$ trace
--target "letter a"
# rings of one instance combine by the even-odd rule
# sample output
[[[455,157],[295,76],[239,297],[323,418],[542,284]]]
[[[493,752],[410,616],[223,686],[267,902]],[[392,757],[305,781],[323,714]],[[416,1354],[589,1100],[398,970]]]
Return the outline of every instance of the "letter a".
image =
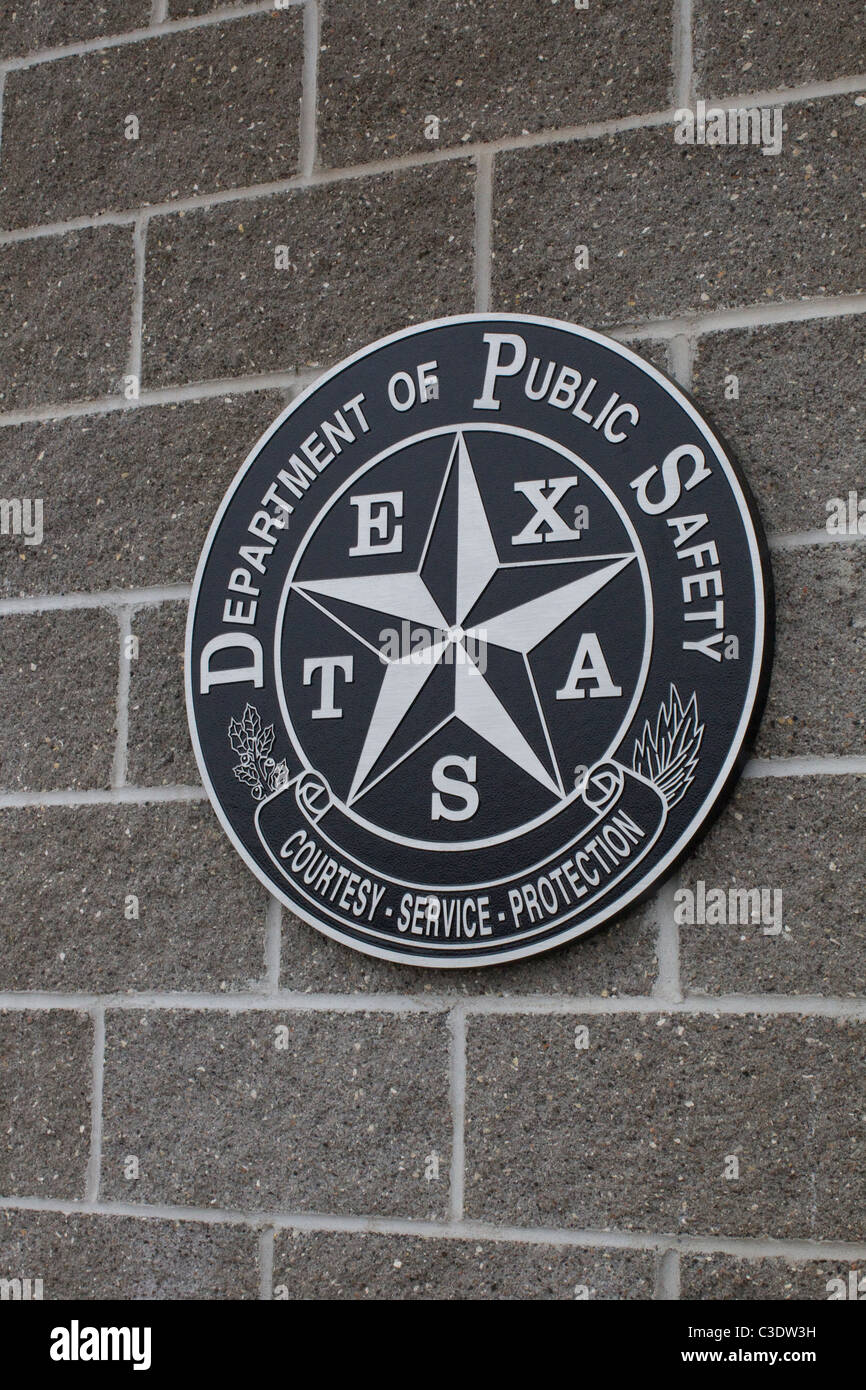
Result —
[[[577,687],[580,681],[593,680],[597,683],[589,691],[590,698],[604,698],[619,697],[622,693],[621,687],[614,685],[596,633],[588,633],[581,636],[565,685],[555,693],[558,700],[584,698],[586,691]]]

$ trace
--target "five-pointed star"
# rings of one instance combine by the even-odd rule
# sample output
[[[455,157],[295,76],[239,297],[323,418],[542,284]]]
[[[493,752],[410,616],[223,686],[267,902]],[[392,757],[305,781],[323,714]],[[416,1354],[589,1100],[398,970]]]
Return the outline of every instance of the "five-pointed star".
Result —
[[[424,650],[388,659],[383,680],[354,774],[347,802],[352,804],[455,717],[561,800],[566,795],[529,662],[529,654],[634,560],[634,553],[575,558],[572,563],[585,568],[580,577],[562,580],[562,562],[529,561],[504,564],[500,561],[463,434],[458,431],[417,570],[410,572],[295,582],[293,588],[365,645],[371,645],[348,622],[328,610],[327,599],[382,613],[428,630],[429,636]],[[547,764],[536,753],[486,675],[487,663],[473,659],[484,642],[521,656],[531,690],[539,729],[548,753]],[[463,650],[450,653],[454,682],[452,710],[408,750],[371,779],[370,775],[420,694],[453,645]],[[422,575],[437,531],[443,499],[456,468],[456,596],[453,604],[454,622],[449,622]],[[502,570],[518,570],[543,565],[551,574],[551,590],[504,610],[480,624],[464,625],[495,575]],[[601,566],[585,573],[587,558]]]

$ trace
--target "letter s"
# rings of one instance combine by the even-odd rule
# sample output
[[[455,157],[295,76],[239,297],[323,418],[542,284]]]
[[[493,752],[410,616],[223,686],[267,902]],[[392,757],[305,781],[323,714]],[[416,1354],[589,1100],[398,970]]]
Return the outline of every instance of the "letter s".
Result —
[[[679,474],[679,462],[685,458],[691,459],[694,465],[693,473],[684,486],[688,491],[710,476],[712,471],[706,464],[702,450],[695,445],[685,444],[674,449],[665,457],[661,469],[665,490],[660,502],[651,502],[647,495],[647,486],[659,471],[655,465],[629,484],[636,492],[639,505],[646,514],[657,515],[664,513],[677,502],[683,489]]]
[[[471,818],[476,812],[479,802],[479,796],[474,784],[477,773],[477,761],[475,756],[465,758],[455,755],[446,755],[438,760],[432,771],[433,786],[437,789],[432,795],[431,817],[434,821],[443,818],[453,821],[461,821]],[[462,804],[458,809],[450,809],[443,801],[440,792],[459,798]],[[449,777],[446,770],[450,768],[461,768],[466,774],[466,780]]]

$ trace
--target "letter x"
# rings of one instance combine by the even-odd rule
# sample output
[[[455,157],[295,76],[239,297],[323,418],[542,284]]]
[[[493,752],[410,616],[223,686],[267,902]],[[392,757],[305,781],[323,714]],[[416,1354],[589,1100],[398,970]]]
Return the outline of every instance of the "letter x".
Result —
[[[580,538],[580,532],[568,527],[556,510],[557,505],[567,491],[578,483],[574,476],[562,478],[520,481],[514,484],[514,490],[526,496],[534,509],[534,515],[520,533],[512,538],[512,544],[532,544],[544,541],[571,541]],[[540,528],[544,523],[549,529],[544,535]],[[552,489],[548,495],[543,494],[545,488]]]

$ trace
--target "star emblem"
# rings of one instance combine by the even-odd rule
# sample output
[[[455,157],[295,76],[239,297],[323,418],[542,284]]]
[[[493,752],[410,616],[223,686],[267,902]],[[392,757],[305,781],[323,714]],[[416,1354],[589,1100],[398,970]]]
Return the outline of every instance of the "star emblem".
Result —
[[[506,757],[558,801],[569,796],[550,736],[531,663],[532,654],[556,629],[603,590],[636,559],[634,551],[554,560],[501,561],[463,432],[457,431],[417,568],[405,572],[293,582],[292,589],[369,649],[372,643],[347,618],[345,605],[377,613],[424,631],[423,644],[391,658],[376,649],[386,668],[353,775],[347,803],[351,806],[454,718]],[[389,752],[408,713],[433,679],[451,683],[446,716],[433,722],[420,738],[388,762]],[[533,597],[526,598],[526,570],[534,570]]]

